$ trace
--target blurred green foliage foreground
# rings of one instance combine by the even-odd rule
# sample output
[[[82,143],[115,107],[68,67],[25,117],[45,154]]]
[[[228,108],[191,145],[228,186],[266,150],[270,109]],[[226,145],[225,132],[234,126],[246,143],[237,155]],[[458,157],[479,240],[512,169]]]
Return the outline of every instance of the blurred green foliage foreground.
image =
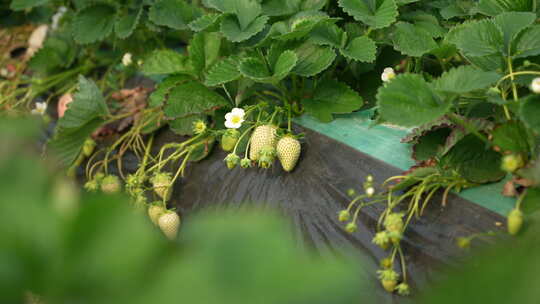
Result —
[[[28,294],[38,295],[43,303],[156,304],[164,303],[245,304],[330,304],[377,303],[364,291],[369,290],[358,274],[359,265],[338,260],[317,258],[298,248],[287,232],[288,225],[273,216],[242,212],[211,213],[194,218],[184,226],[178,240],[170,242],[121,196],[106,196],[78,193],[77,188],[62,178],[54,167],[36,156],[36,138],[32,122],[0,120],[0,304],[28,303]],[[538,230],[530,226],[523,237],[508,243],[501,243],[483,255],[473,258],[436,285],[417,292],[412,301],[426,304],[465,303],[540,303],[540,243]]]

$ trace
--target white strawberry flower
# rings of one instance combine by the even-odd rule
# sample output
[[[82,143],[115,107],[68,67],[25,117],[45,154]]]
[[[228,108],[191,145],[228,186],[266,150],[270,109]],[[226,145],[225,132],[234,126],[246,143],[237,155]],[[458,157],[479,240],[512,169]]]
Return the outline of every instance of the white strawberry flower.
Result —
[[[394,78],[395,78],[396,75],[394,69],[390,67],[384,69],[382,74],[381,77],[381,78],[383,82],[387,82]]]
[[[243,109],[239,108],[233,108],[231,112],[227,113],[225,116],[226,121],[225,122],[225,127],[233,129],[237,129],[241,127],[241,126],[244,121],[245,112]]]
[[[44,115],[46,112],[47,107],[47,103],[45,102],[37,102],[34,109],[32,109],[31,114],[36,115]]]
[[[538,77],[534,79],[533,80],[530,87],[533,92],[537,94],[540,94],[540,77]]]
[[[132,54],[130,53],[125,53],[123,56],[122,60],[122,64],[125,66],[127,66],[131,65],[133,61],[132,60]]]

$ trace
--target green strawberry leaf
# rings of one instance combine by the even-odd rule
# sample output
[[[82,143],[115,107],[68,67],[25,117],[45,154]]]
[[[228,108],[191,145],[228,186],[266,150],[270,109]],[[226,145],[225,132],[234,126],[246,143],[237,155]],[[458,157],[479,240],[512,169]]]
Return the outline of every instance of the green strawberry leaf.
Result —
[[[196,32],[203,31],[215,25],[221,16],[220,14],[212,13],[201,16],[188,24],[189,28],[194,31]]]
[[[504,42],[503,34],[497,25],[496,25],[490,20],[483,20],[479,21],[475,21],[463,24],[455,27],[451,30],[447,39],[458,47],[465,55],[474,56],[479,56],[492,55],[500,52],[503,50]]]
[[[239,21],[236,15],[228,14],[223,17],[221,24],[221,31],[225,36],[229,40],[233,42],[239,42],[244,41],[250,38],[263,30],[268,20],[268,16],[259,16],[251,23],[245,28],[241,28]]]
[[[104,121],[103,117],[108,114],[107,106],[105,100],[100,91],[94,82],[81,76],[79,78],[79,90],[74,96],[73,102],[69,106],[63,117],[59,119],[53,139],[49,142],[49,146],[67,167],[74,162],[80,151],[84,142]]]
[[[412,74],[401,74],[384,86],[379,88],[377,95],[377,101],[381,117],[384,121],[406,127],[418,126],[435,120],[447,113],[451,106],[451,103],[444,100],[437,96],[426,81],[420,75]]]
[[[527,192],[526,195],[521,203],[521,210],[522,210],[524,214],[529,215],[539,211],[540,209],[540,187],[536,186],[538,187],[531,187],[527,188]]]
[[[159,0],[149,9],[149,18],[153,23],[179,30],[183,30],[188,28],[188,24],[201,15],[199,9],[183,0]]]
[[[239,70],[244,76],[258,82],[269,83],[276,83],[278,82],[289,74],[296,64],[297,60],[296,54],[292,50],[287,50],[278,57],[273,67],[269,67],[267,63],[262,58],[254,57],[245,59],[240,63]]]
[[[310,77],[318,74],[327,69],[331,65],[335,58],[336,54],[334,50],[330,47],[324,46],[320,46],[310,43],[304,43],[299,47],[294,50],[298,58],[297,64],[292,71],[292,73],[302,76],[306,77]]]
[[[452,131],[452,129],[448,127],[440,128],[429,132],[417,139],[417,143],[413,147],[413,158],[417,161],[426,161],[434,158],[440,154],[444,147],[446,143],[448,137]]]
[[[337,48],[341,48],[346,41],[347,35],[341,28],[334,24],[329,22],[323,22],[314,27],[309,36],[310,42],[320,45],[326,45],[331,46]]]
[[[295,66],[298,60],[298,58],[295,52],[290,50],[284,52],[278,57],[277,61],[274,65],[273,70],[273,78],[277,80],[281,80],[287,76]]]
[[[532,56],[540,55],[540,25],[535,25],[523,31],[516,40],[514,49],[515,51],[514,58],[524,58]]]
[[[436,38],[443,37],[447,32],[447,30],[439,24],[439,21],[435,15],[424,13],[420,11],[416,11],[406,15],[401,16],[402,19],[409,22],[414,24],[418,29],[421,29],[428,33],[431,37]]]
[[[300,10],[300,6],[302,2],[301,0],[263,0],[261,4],[262,6],[262,14],[269,16],[280,16],[291,15],[295,13]]]
[[[217,59],[218,59],[222,41],[220,33],[210,33],[202,32],[194,35],[188,47],[188,52],[190,61],[194,71],[197,74],[202,74],[206,69],[214,64]]]
[[[328,0],[302,0],[302,2],[300,6],[300,10],[303,11],[307,11],[311,10],[313,11],[322,10],[324,7],[328,2]]]
[[[272,77],[272,73],[267,65],[262,58],[254,57],[250,57],[241,61],[239,66],[239,70],[244,76],[249,78],[258,82],[268,82],[272,83],[273,81]]]
[[[339,0],[338,2],[340,7],[348,14],[352,16],[356,20],[362,22],[375,29],[383,28],[388,26],[395,22],[398,12],[397,6],[394,0]]]
[[[464,57],[473,65],[485,71],[495,71],[499,69],[504,69],[506,65],[505,58],[499,53],[496,54],[483,56],[470,56],[463,54]]]
[[[190,136],[194,135],[193,129],[193,125],[195,121],[200,120],[206,121],[206,115],[196,114],[195,115],[191,115],[186,117],[181,118],[177,118],[169,122],[169,125],[172,131],[177,134],[180,135],[186,136]]]
[[[438,45],[433,39],[431,34],[422,28],[410,23],[403,22],[399,22],[394,25],[395,30],[392,36],[392,39],[395,49],[405,55],[416,57],[420,57],[425,54],[438,47]]]
[[[120,17],[116,20],[115,27],[116,36],[122,39],[124,39],[130,36],[136,28],[138,24],[143,10],[141,7],[136,13],[131,12],[124,15]]]
[[[480,13],[491,16],[495,16],[505,12],[518,11],[528,12],[533,11],[534,4],[532,2],[536,0],[480,0],[478,3],[477,8]]]
[[[499,181],[507,174],[500,169],[500,165],[501,155],[486,146],[486,144],[471,133],[457,143],[440,161],[440,165],[444,168],[456,170],[461,176],[470,182],[481,184],[486,183]]]
[[[58,71],[62,68],[69,67],[74,61],[78,52],[78,48],[75,44],[71,36],[67,33],[55,32],[46,39],[42,48],[37,51],[32,57],[29,62],[29,66],[31,67],[32,71],[42,75],[50,74]]]
[[[208,86],[215,86],[227,83],[236,80],[242,76],[238,68],[238,58],[234,57],[229,57],[218,62],[213,66],[209,70],[206,76],[206,80],[205,84]]]
[[[282,34],[278,35],[272,38],[279,40],[285,41],[290,40],[296,40],[303,39],[316,27],[320,24],[331,24],[338,20],[329,18],[327,15],[320,12],[302,12],[295,15],[289,22],[288,26],[283,23],[277,23],[281,26],[277,26],[274,28]]]
[[[493,21],[499,28],[502,31],[503,35],[504,44],[503,53],[507,55],[511,53],[511,44],[514,39],[520,32],[534,23],[536,16],[534,13],[518,12],[511,12],[507,13],[503,13],[495,17]]]
[[[75,40],[79,43],[84,44],[92,43],[103,39],[109,35],[113,30],[115,22],[116,11],[114,7],[104,4],[98,4],[86,8],[82,10],[74,17],[72,29]]]
[[[190,63],[188,57],[177,52],[170,50],[157,50],[152,53],[144,61],[142,68],[142,72],[147,75],[166,74],[182,73],[185,74],[193,74],[193,68]]]
[[[176,80],[177,82],[175,86],[168,91],[164,107],[164,112],[166,116],[173,119],[186,117],[192,115],[210,113],[219,108],[228,105],[228,101],[220,95],[188,76],[179,76]]]
[[[161,106],[168,100],[170,92],[176,87],[188,81],[191,81],[192,79],[183,75],[174,75],[166,78],[161,82],[157,84],[156,90],[150,95],[149,100],[149,107],[157,107]]]
[[[247,29],[256,19],[256,18],[260,16],[262,11],[261,6],[257,0],[226,0],[224,2],[225,12],[233,14],[237,17],[239,29],[243,31]]]
[[[48,3],[51,0],[13,0],[10,5],[10,8],[15,11],[27,10],[28,9]]]
[[[500,75],[495,72],[487,72],[481,71],[471,66],[460,66],[446,72],[439,78],[433,82],[433,86],[436,90],[453,93],[457,93],[457,94],[470,92],[475,90],[484,89],[495,83],[500,79]]]
[[[340,50],[343,55],[348,58],[359,61],[364,62],[373,62],[376,58],[376,51],[377,51],[375,43],[373,40],[366,36],[361,36],[363,37],[358,37],[349,42],[347,46]]]
[[[521,102],[520,116],[525,125],[531,129],[538,134],[540,134],[540,95],[532,95]]]
[[[362,107],[363,101],[360,95],[345,84],[336,80],[328,79],[326,80],[321,80],[314,92],[312,97],[302,101],[303,105],[306,112],[323,122],[329,122],[333,120],[333,114],[340,114],[349,113]]]
[[[494,145],[500,149],[504,153],[508,152],[521,153],[527,153],[529,150],[529,142],[527,138],[527,131],[522,123],[516,121],[512,121],[495,127],[491,134],[493,138],[492,140]]]

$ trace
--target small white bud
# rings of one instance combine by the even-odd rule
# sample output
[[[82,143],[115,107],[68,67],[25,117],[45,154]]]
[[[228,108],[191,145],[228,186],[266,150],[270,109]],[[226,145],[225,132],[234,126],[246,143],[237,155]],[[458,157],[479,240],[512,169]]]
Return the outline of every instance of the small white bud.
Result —
[[[533,92],[537,94],[540,94],[540,77],[538,77],[534,79],[533,80],[530,87]]]

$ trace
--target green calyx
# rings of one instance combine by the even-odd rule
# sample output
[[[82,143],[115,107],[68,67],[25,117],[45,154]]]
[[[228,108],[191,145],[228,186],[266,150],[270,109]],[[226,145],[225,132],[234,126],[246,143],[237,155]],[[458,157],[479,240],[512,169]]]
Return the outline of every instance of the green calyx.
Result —
[[[227,157],[223,160],[225,161],[228,168],[228,169],[232,169],[236,167],[240,162],[240,157],[234,153],[231,153],[227,155]]]
[[[276,149],[272,146],[264,146],[259,152],[258,163],[259,167],[266,169],[270,168],[272,165],[275,159],[276,155]]]

